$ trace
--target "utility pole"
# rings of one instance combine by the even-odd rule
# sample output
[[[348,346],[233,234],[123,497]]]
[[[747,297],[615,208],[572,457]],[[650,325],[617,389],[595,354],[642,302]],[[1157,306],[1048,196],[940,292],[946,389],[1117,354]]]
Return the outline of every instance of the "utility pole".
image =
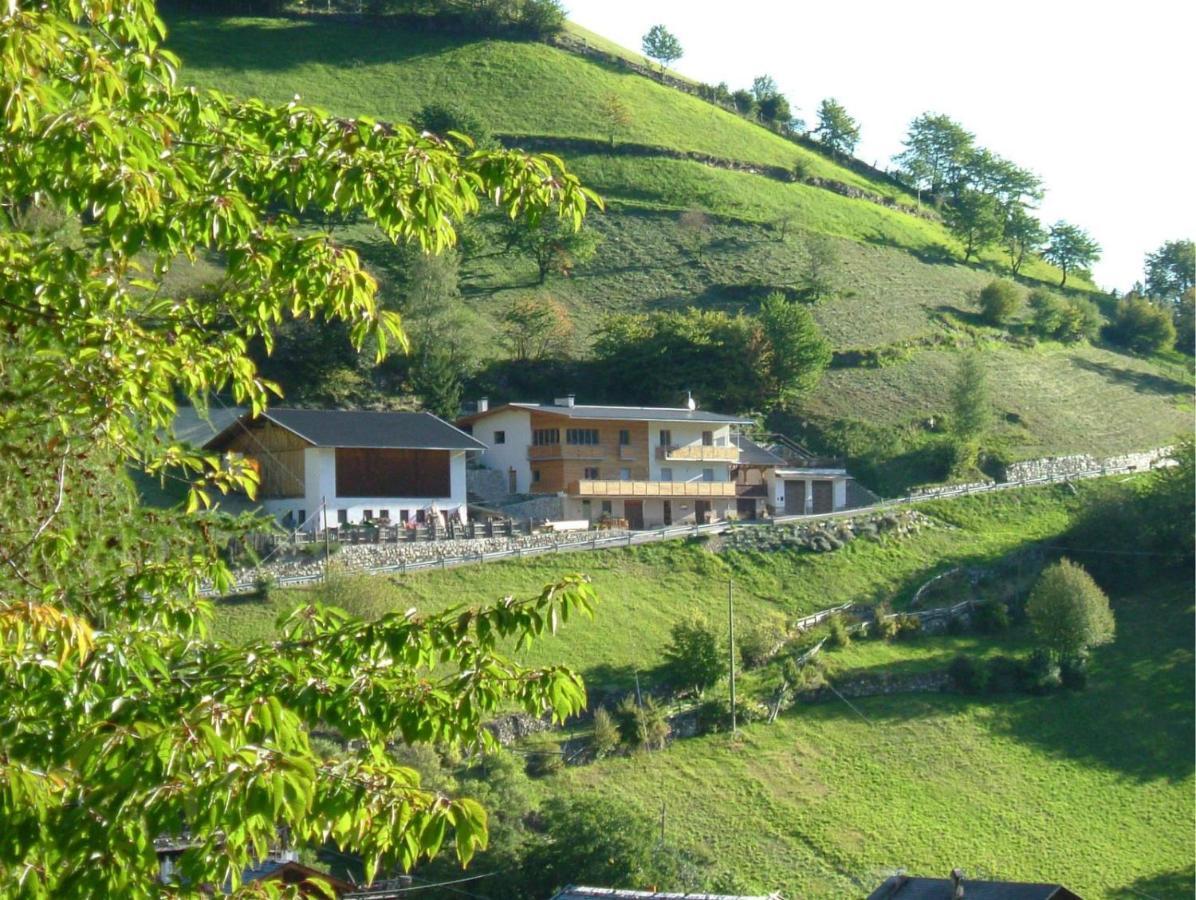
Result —
[[[728,611],[729,633],[729,660],[730,684],[731,732],[733,737],[737,731],[736,720],[735,664],[735,649],[733,607],[733,579],[728,579]]]
[[[663,798],[661,802],[660,825],[660,841],[662,845],[665,843],[666,809],[666,802]]]
[[[324,571],[325,581],[328,577],[330,552],[327,514],[326,503],[326,497],[322,496],[321,501],[321,519],[324,535],[324,547],[325,551],[324,562]]]

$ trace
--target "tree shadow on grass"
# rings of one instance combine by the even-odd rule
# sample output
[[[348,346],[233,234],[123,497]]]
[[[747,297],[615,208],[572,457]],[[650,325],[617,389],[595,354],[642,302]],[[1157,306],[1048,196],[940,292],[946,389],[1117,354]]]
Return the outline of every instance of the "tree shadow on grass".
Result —
[[[1190,900],[1196,893],[1196,866],[1188,866],[1187,868],[1140,878],[1128,885],[1113,890],[1109,896],[1118,900],[1141,900],[1141,898],[1156,898],[1156,900]]]
[[[1014,694],[979,696],[952,694],[899,695],[851,701],[873,725],[881,727],[983,704],[995,713],[983,719],[990,729],[1034,746],[1049,755],[1101,766],[1141,781],[1183,781],[1194,772],[1194,657],[1191,647],[1192,613],[1190,584],[1172,584],[1113,602],[1119,634],[1115,643],[1094,651],[1088,688],[1081,691],[1064,690],[1044,696]],[[799,715],[825,718],[858,717],[860,713],[840,702],[800,708]]]
[[[1078,368],[1098,375],[1114,383],[1132,387],[1136,392],[1163,395],[1181,394],[1190,395],[1191,387],[1177,380],[1153,373],[1140,371],[1077,357],[1071,357],[1070,362]]]

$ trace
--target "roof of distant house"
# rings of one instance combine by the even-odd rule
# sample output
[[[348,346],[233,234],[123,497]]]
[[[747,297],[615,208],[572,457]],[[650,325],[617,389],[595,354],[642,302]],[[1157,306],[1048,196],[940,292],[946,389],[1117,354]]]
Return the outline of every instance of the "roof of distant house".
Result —
[[[691,422],[707,424],[753,424],[751,419],[696,409],[680,408],[595,405],[573,405],[514,402],[462,417],[460,422],[472,422],[502,410],[512,409],[534,411],[579,420],[638,421],[670,423],[675,422]]]
[[[1078,895],[1058,884],[988,881],[961,879],[964,900],[1081,900]],[[889,878],[869,896],[867,900],[951,900],[955,895],[955,881],[950,878],[928,878],[897,875]]]
[[[735,895],[726,895],[702,893],[688,893],[658,892],[579,886],[569,886],[556,893],[551,900],[778,900],[779,894],[752,897]]]
[[[270,408],[261,414],[260,419],[267,420],[293,433],[317,447],[391,449],[461,450],[485,450],[485,445],[450,424],[427,412],[399,412]],[[238,418],[204,444],[207,449],[219,449],[227,445],[239,430],[250,427],[252,416],[247,414]]]
[[[739,464],[744,465],[773,466],[786,466],[786,460],[743,435],[736,435],[731,439],[740,451]]]

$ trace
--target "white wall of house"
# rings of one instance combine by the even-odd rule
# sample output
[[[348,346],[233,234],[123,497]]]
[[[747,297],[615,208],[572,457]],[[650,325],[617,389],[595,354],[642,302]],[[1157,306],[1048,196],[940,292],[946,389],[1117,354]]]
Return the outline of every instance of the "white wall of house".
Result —
[[[317,530],[325,526],[337,527],[342,509],[349,524],[358,524],[366,520],[367,510],[377,520],[385,510],[392,523],[400,522],[404,510],[413,521],[419,512],[434,506],[446,516],[467,505],[466,478],[466,450],[450,451],[450,492],[448,496],[431,498],[377,497],[341,497],[336,494],[336,457],[334,448],[312,447],[304,451],[305,477],[305,497],[269,500],[263,503],[265,510],[281,521],[290,513],[293,527],[298,528],[306,518],[305,530]],[[322,503],[326,503],[326,523],[321,520]]]
[[[596,524],[606,515],[612,518],[625,518],[624,499],[609,499],[610,513],[604,513],[603,500],[599,498],[587,498],[589,502],[580,498],[568,497],[564,500],[565,519],[586,519]],[[695,524],[696,507],[694,498],[671,498],[671,525]],[[664,526],[664,500],[660,498],[644,498],[643,503],[643,518],[645,528],[655,528]],[[735,510],[735,500],[726,498],[712,498],[708,501],[718,517],[723,518]]]
[[[805,482],[805,514],[813,514],[813,481],[832,481],[832,503],[833,511],[838,511],[847,507],[846,488],[847,476],[836,474],[808,475],[795,477],[790,475],[780,476],[770,469],[765,471],[765,481],[768,486],[768,505],[770,512],[776,515],[785,515],[786,484],[794,482]]]
[[[649,458],[650,480],[655,481],[671,480],[676,482],[697,481],[705,480],[704,469],[713,469],[713,481],[725,482],[731,480],[731,463],[719,461],[693,461],[663,460],[658,457],[658,448],[662,446],[659,433],[664,429],[670,432],[671,446],[700,446],[702,442],[702,431],[712,431],[713,446],[723,447],[729,446],[731,441],[730,425],[722,425],[682,422],[669,423],[663,422],[652,422],[649,428]],[[664,474],[671,474],[671,478],[664,478],[661,469],[670,470]]]
[[[506,478],[512,468],[516,473],[516,493],[531,493],[531,467],[528,458],[528,448],[532,442],[531,415],[527,410],[505,409],[488,415],[473,424],[473,437],[487,445],[487,449],[481,454],[479,461],[485,467],[503,472]],[[496,432],[502,432],[504,440],[502,444],[495,442]]]

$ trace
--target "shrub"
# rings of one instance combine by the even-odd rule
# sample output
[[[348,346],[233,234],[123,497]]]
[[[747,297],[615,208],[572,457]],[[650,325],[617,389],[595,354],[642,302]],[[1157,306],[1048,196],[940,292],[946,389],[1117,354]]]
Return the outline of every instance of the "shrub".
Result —
[[[993,657],[988,661],[987,670],[987,690],[994,693],[1009,693],[1023,689],[1026,677],[1025,665],[1019,659],[1002,655]]]
[[[268,573],[261,573],[255,578],[254,585],[254,592],[259,598],[266,599],[275,585],[275,580],[273,576]]]
[[[845,617],[837,613],[828,618],[829,636],[828,645],[837,648],[845,648],[851,645],[851,635]]]
[[[666,672],[671,682],[678,687],[691,688],[699,695],[719,681],[727,673],[727,660],[717,635],[707,620],[699,615],[695,615],[687,621],[676,623],[671,630],[671,639],[664,652]]]
[[[520,30],[532,37],[540,39],[558,32],[564,27],[566,12],[559,0],[522,0],[514,23]]]
[[[1039,337],[1066,342],[1074,342],[1093,339],[1098,335],[1102,319],[1099,310],[1094,303],[1084,298],[1078,297],[1065,298],[1044,289],[1036,289],[1030,293],[1029,304],[1032,310],[1031,329]]]
[[[1044,570],[1032,590],[1025,608],[1035,635],[1056,658],[1067,658],[1082,655],[1088,648],[1110,642],[1114,638],[1115,624],[1107,596],[1084,569],[1064,558]]]
[[[770,618],[746,630],[742,636],[737,639],[738,650],[744,668],[755,668],[767,662],[788,637],[784,623],[774,618]]]
[[[663,748],[670,731],[665,709],[650,695],[644,698],[642,705],[637,704],[634,697],[628,695],[616,710],[616,721],[619,733],[624,743],[636,748],[653,749]]]
[[[601,759],[613,753],[618,747],[620,743],[620,732],[614,720],[608,711],[604,707],[600,707],[594,712],[591,740],[591,747],[596,758]]]
[[[1088,677],[1088,660],[1086,656],[1082,655],[1065,658],[1060,665],[1060,678],[1063,686],[1073,690],[1082,690],[1087,687]]]
[[[979,302],[982,318],[991,325],[1002,325],[1016,314],[1022,304],[1022,296],[1016,285],[1004,279],[995,279],[982,289],[979,296]]]
[[[963,693],[976,694],[983,692],[988,683],[988,671],[980,662],[968,656],[960,654],[955,657],[949,667],[949,674],[955,687]]]
[[[889,641],[897,638],[900,632],[900,617],[889,615],[879,610],[873,627],[875,636],[879,639]]]
[[[898,619],[898,638],[905,639],[920,636],[923,629],[923,623],[921,617],[911,614],[902,614]]]
[[[698,734],[707,734],[718,733],[729,728],[730,719],[729,698],[707,698],[696,708],[696,725]]]
[[[564,760],[559,743],[552,741],[542,741],[529,748],[529,754],[526,767],[527,775],[534,777],[544,777],[560,771],[564,766]]]
[[[1025,667],[1025,674],[1024,687],[1032,693],[1041,694],[1048,693],[1058,688],[1061,683],[1061,673],[1060,668],[1054,661],[1050,653],[1043,650],[1037,650],[1030,657]]]
[[[1176,341],[1176,330],[1168,313],[1145,298],[1137,297],[1127,297],[1118,302],[1113,320],[1106,330],[1107,337],[1112,341],[1125,347],[1134,353],[1149,354],[1171,346]]]
[[[974,628],[984,634],[994,634],[1007,630],[1010,624],[1009,611],[1007,605],[997,600],[987,600],[975,606],[972,618]]]

